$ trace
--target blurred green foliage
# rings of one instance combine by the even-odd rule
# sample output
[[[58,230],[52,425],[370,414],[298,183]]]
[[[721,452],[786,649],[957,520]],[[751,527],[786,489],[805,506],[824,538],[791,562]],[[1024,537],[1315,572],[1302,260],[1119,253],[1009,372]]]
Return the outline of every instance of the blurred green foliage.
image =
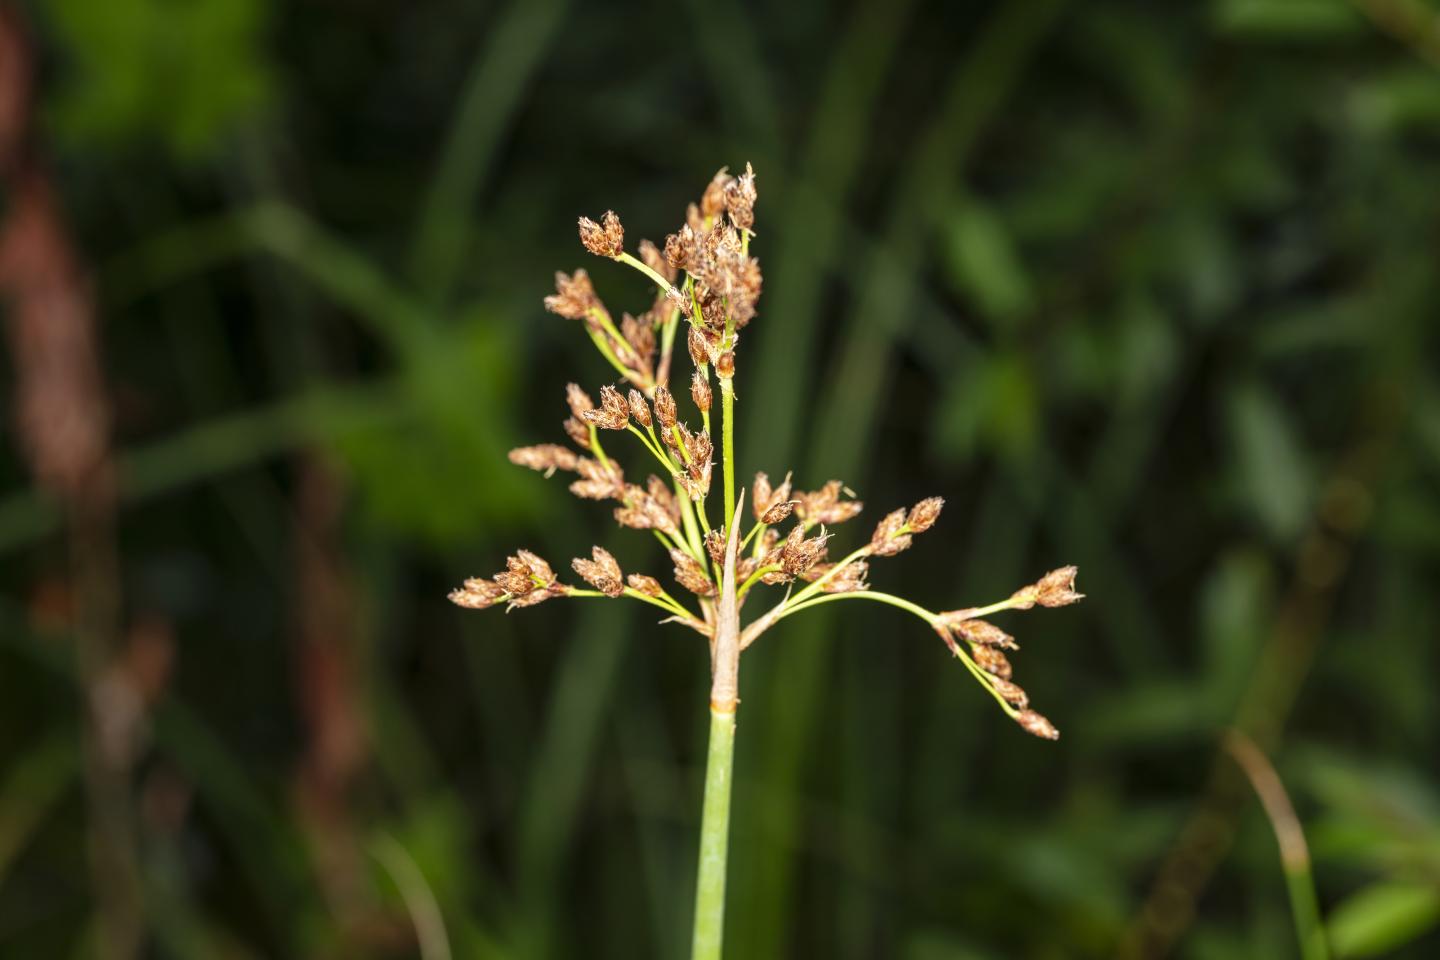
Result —
[[[644,309],[645,286],[578,249],[574,217],[616,208],[632,237],[662,238],[717,167],[755,162],[766,295],[740,353],[741,472],[794,470],[801,488],[841,475],[878,515],[932,493],[949,501],[934,537],[872,575],[939,609],[989,600],[1063,562],[1079,563],[1085,605],[1012,619],[1021,682],[1064,734],[1057,745],[1027,739],[987,705],[928,632],[869,608],[778,628],[744,659],[729,927],[731,956],[945,959],[1115,957],[1141,927],[1156,875],[1206,792],[1220,729],[1261,725],[1311,840],[1322,907],[1336,956],[1433,957],[1440,948],[1440,722],[1434,688],[1440,591],[1440,390],[1435,359],[1440,86],[1433,2],[1335,0],[689,3],[679,5],[280,3],[270,0],[62,0],[25,6],[43,64],[38,106],[71,228],[96,280],[120,463],[122,586],[127,617],[166,623],[177,660],[134,772],[153,957],[414,957],[416,904],[433,898],[455,957],[683,957],[688,930],[707,678],[704,650],[617,606],[467,615],[444,602],[446,589],[525,545],[559,565],[603,542],[631,569],[668,574],[642,542],[503,457],[512,444],[558,440],[566,380],[598,388],[608,370],[570,324],[540,310],[554,270],[587,265],[612,309]],[[67,576],[60,514],[30,488],[7,417],[0,672],[0,954],[73,955],[93,915],[75,734],[81,705],[55,596]],[[1169,918],[1179,958],[1297,957],[1273,834],[1248,801],[1211,882]],[[361,732],[360,759],[319,812],[305,800],[329,713],[306,666],[317,634],[333,650]],[[340,613],[324,606],[303,558],[319,539],[337,585]],[[304,494],[315,463],[331,476],[335,520]]]

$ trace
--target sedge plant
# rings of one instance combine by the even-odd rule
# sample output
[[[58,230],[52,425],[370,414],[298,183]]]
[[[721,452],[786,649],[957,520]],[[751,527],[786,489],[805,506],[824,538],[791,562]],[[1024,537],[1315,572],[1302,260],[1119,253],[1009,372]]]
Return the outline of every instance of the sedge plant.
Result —
[[[741,176],[718,172],[661,248],[642,240],[635,256],[626,250],[623,225],[615,212],[579,220],[580,241],[591,254],[637,269],[655,285],[655,299],[638,317],[623,313],[618,323],[599,297],[586,270],[556,274],[556,292],[543,301],[550,312],[579,323],[615,377],[599,390],[599,400],[573,382],[567,389],[568,416],[563,427],[571,445],[545,444],[511,450],[510,461],[550,476],[561,471],[575,476],[569,491],[581,498],[610,502],[619,525],[649,532],[666,552],[678,590],[643,572],[624,573],[613,555],[599,545],[570,565],[586,586],[564,584],[545,559],[520,549],[497,575],[466,580],[449,598],[463,608],[531,607],[553,598],[626,599],[656,607],[669,623],[703,636],[711,659],[710,728],[701,819],[692,951],[693,960],[719,960],[722,942],[728,837],[741,653],[779,622],[827,603],[862,600],[883,603],[920,618],[1007,715],[1032,735],[1054,740],[1059,733],[1014,681],[1006,652],[1019,649],[1012,636],[985,618],[1003,611],[1062,606],[1077,601],[1074,567],[1064,567],[990,605],[936,612],[898,595],[869,589],[870,563],[902,552],[938,521],[944,501],[936,496],[887,514],[863,543],[832,562],[828,557],[832,528],[858,516],[863,506],[839,479],[806,492],[757,472],[749,490],[748,518],[734,460],[737,355],[744,330],[756,317],[763,276],[751,249],[757,191],[750,165]],[[684,420],[671,384],[677,353],[692,362],[688,393],[695,417]],[[623,466],[621,442],[644,467]],[[720,468],[718,507],[713,504],[717,454]],[[767,588],[779,589],[779,599],[759,600]],[[762,611],[745,619],[747,605]]]

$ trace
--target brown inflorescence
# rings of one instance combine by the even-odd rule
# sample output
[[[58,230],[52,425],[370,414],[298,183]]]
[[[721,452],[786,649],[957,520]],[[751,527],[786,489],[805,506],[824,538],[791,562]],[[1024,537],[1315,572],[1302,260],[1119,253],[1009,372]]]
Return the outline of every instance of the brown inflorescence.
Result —
[[[836,562],[827,558],[831,529],[861,514],[864,504],[838,479],[808,491],[794,490],[790,473],[776,486],[765,473],[756,473],[749,494],[752,525],[747,533],[740,514],[711,528],[707,507],[715,482],[717,442],[710,432],[717,406],[711,370],[720,381],[719,429],[731,429],[739,334],[754,320],[764,280],[759,263],[750,253],[758,194],[754,169],[748,164],[738,177],[721,168],[686,210],[684,222],[659,245],[643,239],[635,248],[639,259],[625,252],[624,229],[616,213],[578,220],[580,240],[587,252],[637,268],[654,284],[648,308],[614,321],[585,269],[555,274],[555,292],[543,299],[547,311],[578,321],[620,379],[600,387],[597,399],[575,383],[567,385],[564,431],[575,449],[557,444],[524,445],[509,452],[511,462],[550,476],[561,470],[575,474],[569,490],[581,498],[613,502],[616,523],[657,536],[669,556],[676,580],[700,607],[697,615],[648,574],[625,574],[612,554],[598,545],[570,566],[592,590],[564,586],[542,557],[519,550],[494,577],[467,579],[449,598],[463,608],[532,606],[555,596],[626,596],[668,610],[670,618],[708,636],[713,650],[723,649],[722,637],[734,638],[745,596],[758,585],[786,584],[785,598],[741,629],[740,650],[788,614],[822,601],[862,593],[923,616],[954,655],[962,659],[1024,731],[1049,739],[1059,737],[1053,723],[1030,708],[1030,697],[1013,679],[1013,667],[1005,652],[1019,650],[1014,638],[989,618],[1004,611],[1065,606],[1080,600],[1074,566],[1053,570],[1000,603],[932,613],[902,598],[871,591],[868,577],[875,558],[897,556],[937,524],[945,504],[932,496],[883,516],[866,542]],[[662,468],[640,484],[627,481],[621,462],[605,449],[617,433],[631,433]],[[700,421],[698,430],[685,423],[671,381],[672,360],[688,356],[693,367],[687,396]],[[731,493],[733,465],[725,463],[725,491]]]

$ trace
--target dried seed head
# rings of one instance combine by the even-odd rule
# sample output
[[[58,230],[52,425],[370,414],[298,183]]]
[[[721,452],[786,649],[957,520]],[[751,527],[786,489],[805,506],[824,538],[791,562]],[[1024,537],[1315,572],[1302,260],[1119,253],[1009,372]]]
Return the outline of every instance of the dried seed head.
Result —
[[[546,601],[554,597],[565,595],[570,589],[562,585],[555,584],[545,588],[533,590],[526,594],[513,597],[507,605],[507,611],[512,609],[530,607]]]
[[[773,491],[767,474],[763,472],[757,472],[752,487],[751,505],[753,514],[756,520],[761,520],[766,510],[770,507],[773,496]]]
[[[972,644],[971,648],[973,660],[984,670],[989,673],[1007,680],[1012,677],[1013,669],[1008,659],[999,649],[991,646]]]
[[[639,364],[648,370],[657,346],[653,327],[649,322],[633,317],[628,313],[622,314],[621,332],[628,346]]]
[[[570,449],[555,444],[543,444],[516,448],[509,451],[508,458],[510,462],[530,469],[543,472],[548,478],[558,469],[567,470],[576,470],[577,457]]]
[[[1018,724],[1027,732],[1044,739],[1059,740],[1059,732],[1049,720],[1037,712],[1024,708],[1015,718]]]
[[[813,582],[830,575],[821,588],[825,593],[842,593],[867,590],[869,586],[866,580],[868,573],[868,563],[863,560],[855,560],[832,574],[835,569],[835,563],[817,563],[803,574],[803,579]]]
[[[1017,591],[1011,596],[1009,603],[1013,608],[1027,610],[1038,604],[1049,607],[1057,607],[1077,602],[1085,596],[1074,591],[1074,583],[1078,568],[1074,566],[1066,566],[1048,573],[1040,580]]]
[[[692,361],[697,368],[704,366],[709,362],[707,339],[698,327],[692,325],[689,329],[687,340],[687,346]]]
[[[505,589],[493,581],[479,578],[470,578],[465,581],[462,587],[452,591],[448,596],[451,602],[459,606],[471,609],[482,609],[490,606],[503,599],[506,594]]]
[[[544,305],[547,310],[568,319],[585,319],[590,310],[602,306],[585,269],[577,269],[573,275],[567,275],[562,272],[555,273],[556,294],[544,297]]]
[[[658,597],[664,592],[662,587],[656,579],[650,576],[636,573],[628,575],[627,582],[629,588],[650,597]]]
[[[722,167],[715,175],[705,189],[700,202],[700,213],[705,219],[713,220],[726,210],[726,204],[727,188],[734,179],[728,173],[727,168]]]
[[[725,557],[726,543],[725,535],[717,527],[705,535],[704,544],[707,553],[713,562],[718,566],[723,566]]]
[[[568,438],[580,448],[586,450],[590,450],[590,435],[588,427],[581,421],[573,416],[564,420],[563,427]]]
[[[516,569],[514,561],[518,560],[541,584],[547,586],[555,581],[555,575],[547,562],[532,552],[522,549],[517,551],[517,556],[510,559],[511,569]]]
[[[579,420],[583,420],[585,413],[594,409],[594,402],[587,392],[574,383],[568,383],[566,389],[566,399],[573,416]]]
[[[943,623],[972,644],[997,647],[1014,650],[1019,646],[1009,634],[985,620],[966,618],[957,618],[952,614],[941,613],[940,617]]]
[[[767,473],[760,472],[756,474],[752,490],[752,510],[756,519],[766,523],[775,523],[787,516],[797,502],[790,499],[791,487],[791,474],[787,473],[786,477],[779,488],[772,488]],[[765,517],[786,502],[790,504],[790,509],[786,509],[776,520],[766,520]]]
[[[581,478],[570,485],[569,490],[577,496],[587,499],[603,500],[623,496],[624,490],[623,473],[615,462],[610,460],[607,465],[585,457],[579,457],[576,466]]]
[[[630,414],[642,427],[649,428],[652,424],[652,420],[650,408],[643,395],[639,390],[631,389],[628,398]]]
[[[777,501],[760,516],[760,521],[768,525],[773,525],[783,522],[791,513],[799,502],[795,500]]]
[[[716,372],[719,377],[723,379],[730,379],[734,377],[735,371],[735,359],[733,350],[726,350],[719,355],[715,362]]]
[[[830,480],[821,489],[813,492],[796,492],[795,497],[799,502],[796,508],[796,513],[810,525],[819,524],[833,525],[852,518],[860,513],[863,508],[863,503],[855,500],[841,500],[841,494],[847,492],[840,480]]]
[[[924,532],[931,528],[938,519],[945,501],[939,497],[931,497],[917,503],[911,510],[908,516],[906,524],[912,533],[919,533]]]
[[[495,575],[494,580],[504,591],[511,598],[522,596],[535,589],[536,585],[527,572],[508,570]]]
[[[713,394],[708,379],[698,369],[693,372],[692,377],[691,391],[692,399],[698,409],[703,412],[708,412],[711,408],[713,400]]]
[[[623,575],[618,563],[609,552],[595,545],[592,549],[592,561],[576,557],[572,562],[572,566],[576,573],[598,590],[612,598],[620,596],[624,589]]]
[[[675,498],[665,480],[653,474],[647,478],[647,494],[652,499],[664,510],[671,515],[675,524],[678,525],[681,521],[681,512],[679,503]]]
[[[905,510],[901,509],[887,514],[877,526],[870,541],[870,552],[877,556],[892,556],[908,548],[911,544],[911,536],[900,532],[904,528],[907,514]]]
[[[747,162],[745,173],[726,184],[724,192],[725,206],[731,221],[738,229],[751,230],[754,224],[754,205],[758,196],[755,184],[755,178],[752,166]]]
[[[654,406],[655,416],[667,437],[677,418],[677,407],[673,396],[664,385],[656,387],[654,397]]]
[[[1028,707],[1028,696],[1023,688],[1008,680],[995,676],[991,676],[989,681],[992,687],[1001,697],[1014,706],[1022,709]]]
[[[803,539],[804,527],[797,523],[787,538],[780,561],[786,573],[792,576],[801,576],[824,558],[828,541],[830,536],[824,533],[809,539]]]
[[[674,575],[679,584],[697,596],[706,597],[713,595],[715,588],[698,562],[681,550],[671,549],[670,554],[674,567]]]
[[[645,264],[672,284],[676,279],[677,274],[675,269],[651,240],[645,239],[640,241],[638,248],[640,258]]]
[[[1040,605],[1047,607],[1059,607],[1077,602],[1085,596],[1074,591],[1074,584],[1078,569],[1074,566],[1066,566],[1050,572],[1036,584],[1037,595],[1036,600]]]
[[[681,227],[679,231],[666,237],[664,249],[665,260],[675,270],[688,270],[695,260],[698,248],[698,238],[695,229],[688,223]]]
[[[602,218],[602,222],[598,224],[586,217],[579,217],[579,235],[582,243],[589,252],[598,256],[613,258],[619,257],[623,250],[623,228],[617,215],[612,211],[607,211]]]
[[[582,417],[586,422],[603,429],[622,430],[629,424],[630,408],[626,398],[612,386],[606,384],[601,391],[601,405],[599,409],[585,412]]]

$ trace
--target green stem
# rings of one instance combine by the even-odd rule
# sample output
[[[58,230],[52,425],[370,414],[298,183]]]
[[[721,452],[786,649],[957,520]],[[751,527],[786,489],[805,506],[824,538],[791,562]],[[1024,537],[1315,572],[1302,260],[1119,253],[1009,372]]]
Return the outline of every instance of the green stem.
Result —
[[[720,960],[723,936],[726,874],[735,731],[735,713],[717,710],[712,707],[703,806],[691,960]]]
[[[722,401],[722,445],[725,509],[725,528],[727,535],[733,521],[735,502],[734,481],[734,400],[733,377],[720,377]]]
[[[654,281],[661,290],[667,293],[672,291],[671,285],[665,278],[642,261],[627,252],[622,252],[619,256],[614,258],[618,262],[624,263],[633,267],[641,272]]]
[[[866,590],[857,590],[841,593],[826,594],[799,603],[799,593],[788,602],[771,624],[791,615],[826,603],[849,599],[866,599],[884,603],[913,614],[923,620],[933,628],[941,626],[940,616],[901,597],[881,592]],[[960,648],[956,647],[954,651],[957,657],[972,675],[991,695],[1010,717],[1017,716],[1018,710],[1001,696],[989,682],[989,675],[984,671]],[[825,582],[823,578],[810,586],[814,587]]]

